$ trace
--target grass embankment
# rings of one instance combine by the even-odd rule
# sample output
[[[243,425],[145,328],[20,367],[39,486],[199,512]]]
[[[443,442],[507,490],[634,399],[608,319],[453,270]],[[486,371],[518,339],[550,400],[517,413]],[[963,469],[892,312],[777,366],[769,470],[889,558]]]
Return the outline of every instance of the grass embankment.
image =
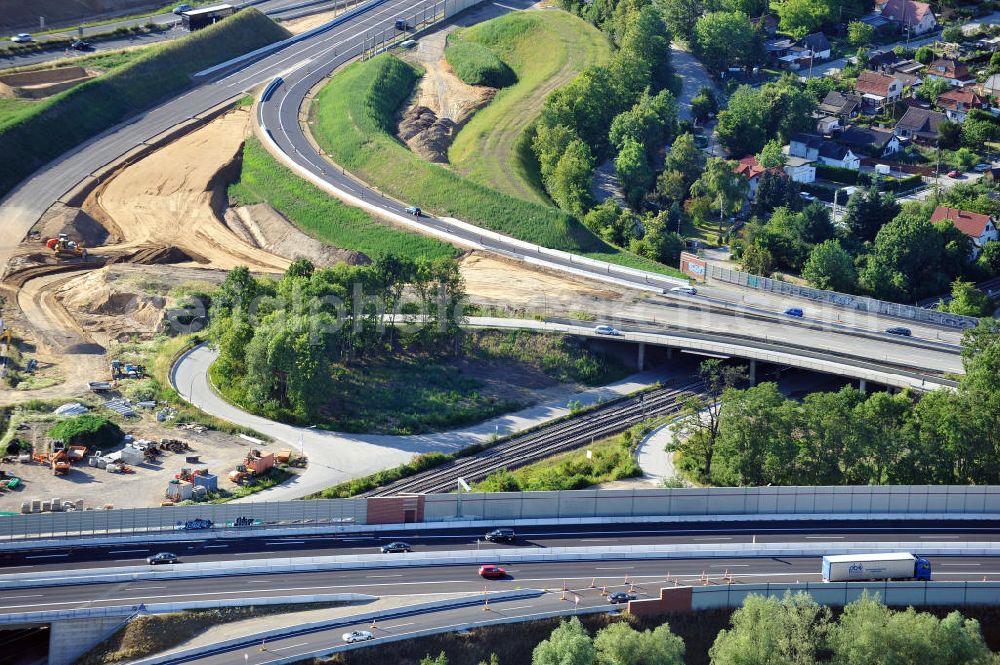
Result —
[[[556,11],[512,13],[450,34],[446,56],[461,78],[472,85],[494,85],[467,80],[453,60],[453,51],[475,46],[491,55],[501,54],[517,76],[517,83],[499,92],[489,104],[474,115],[458,134],[449,151],[449,160],[455,169],[472,180],[524,199],[546,205],[551,205],[542,186],[536,160],[530,149],[530,138],[525,134],[539,114],[545,100],[552,91],[566,83],[589,66],[606,63],[610,56],[609,44],[603,34],[592,25],[569,13]]]
[[[140,616],[127,623],[117,632],[77,660],[75,665],[106,665],[111,663],[128,662],[164,651],[179,645],[195,637],[214,626],[260,617],[341,606],[346,603],[311,603],[306,604],[236,607],[188,611],[170,614]]]
[[[626,376],[629,371],[622,363],[588,350],[585,345],[571,338],[520,331],[474,331],[464,335],[460,356],[443,355],[411,346],[381,358],[332,366],[333,388],[322,411],[322,426],[337,431],[408,435],[431,431],[443,431],[479,422],[528,406],[530,393],[516,393],[526,381],[540,386],[571,382],[589,385],[604,385]]]
[[[583,489],[597,484],[641,476],[642,471],[636,460],[636,446],[655,425],[655,421],[647,421],[624,432],[595,442],[582,449],[566,452],[512,471],[498,471],[474,486],[474,491],[485,492],[516,491],[547,491]],[[587,450],[593,454],[587,459]]]
[[[359,251],[371,257],[392,252],[415,259],[422,256],[430,259],[457,255],[457,250],[448,244],[432,238],[397,229],[377,221],[362,210],[345,205],[294,174],[270,155],[257,139],[251,137],[245,144],[240,179],[229,188],[229,196],[241,205],[267,202],[306,233],[321,241],[343,249]]]
[[[321,89],[311,105],[310,119],[316,139],[322,148],[335,161],[392,196],[414,203],[435,214],[452,217],[546,247],[578,253],[613,262],[671,274],[680,274],[675,270],[617,249],[604,242],[571,216],[557,209],[525,201],[474,182],[446,168],[420,159],[394,137],[396,111],[409,96],[420,74],[419,70],[390,55],[381,55],[370,60],[352,64]]]
[[[0,154],[4,157],[0,169],[0,197],[35,170],[59,155],[162,99],[178,93],[190,84],[190,75],[218,63],[288,37],[290,33],[253,8],[238,12],[233,16],[182,39],[149,49],[134,60],[102,76],[54,96],[35,106],[32,113],[19,116],[16,120],[0,123]]]

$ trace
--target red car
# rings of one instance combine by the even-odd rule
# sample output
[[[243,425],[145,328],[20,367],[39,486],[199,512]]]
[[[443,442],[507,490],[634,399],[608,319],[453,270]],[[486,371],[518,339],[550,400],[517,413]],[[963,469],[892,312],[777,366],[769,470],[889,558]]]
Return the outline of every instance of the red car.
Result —
[[[482,565],[479,570],[479,575],[485,578],[494,579],[502,578],[506,576],[506,571],[502,567],[495,565]]]
[[[947,177],[955,179],[960,178],[961,174],[960,172],[956,170],[952,170],[947,173]]]

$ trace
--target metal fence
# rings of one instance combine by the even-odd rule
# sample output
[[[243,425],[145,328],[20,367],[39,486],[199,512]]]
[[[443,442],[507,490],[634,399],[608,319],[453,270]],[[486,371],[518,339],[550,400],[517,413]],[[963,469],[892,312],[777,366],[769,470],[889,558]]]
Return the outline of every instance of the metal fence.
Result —
[[[590,490],[551,492],[436,494],[425,495],[424,523],[437,523],[456,520],[495,520],[601,518],[618,519],[645,517],[750,515],[894,514],[910,516],[933,514],[1000,514],[1000,486],[848,486],[614,490]],[[0,540],[82,536],[137,535],[175,531],[180,523],[196,519],[212,520],[215,529],[250,531],[270,527],[349,526],[367,524],[368,508],[366,499],[338,499],[330,500],[216,504],[133,509],[100,510],[0,516]],[[255,526],[237,527],[233,523],[240,517],[253,519]]]
[[[975,318],[925,309],[911,305],[888,302],[866,297],[806,287],[730,269],[709,263],[707,267],[707,274],[710,278],[725,282],[756,289],[821,302],[825,302],[865,312],[908,319],[921,322],[957,328],[966,328],[975,327],[979,320]]]
[[[400,12],[399,18],[406,21],[411,31],[400,31],[393,27],[387,27],[372,29],[363,36],[361,58],[366,59],[397,46],[402,42],[412,38],[433,25],[484,1],[485,0],[439,0],[435,2],[424,2],[409,10]]]

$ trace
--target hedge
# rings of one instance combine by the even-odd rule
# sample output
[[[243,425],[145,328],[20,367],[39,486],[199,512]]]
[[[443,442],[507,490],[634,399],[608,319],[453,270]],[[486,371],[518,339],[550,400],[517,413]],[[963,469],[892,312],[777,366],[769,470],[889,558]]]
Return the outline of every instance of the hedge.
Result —
[[[445,57],[449,65],[454,69],[457,76],[464,82],[470,85],[500,88],[515,84],[516,76],[513,70],[490,49],[482,44],[459,40],[450,40],[445,53]]]

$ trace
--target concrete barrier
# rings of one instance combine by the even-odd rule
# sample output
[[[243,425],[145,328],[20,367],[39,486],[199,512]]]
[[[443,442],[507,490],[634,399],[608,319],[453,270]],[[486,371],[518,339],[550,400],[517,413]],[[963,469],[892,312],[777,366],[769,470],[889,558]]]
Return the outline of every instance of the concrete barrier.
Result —
[[[359,570],[418,567],[581,561],[604,561],[660,559],[787,557],[819,557],[830,554],[858,554],[903,551],[917,552],[924,556],[1000,556],[1000,542],[964,543],[953,541],[924,542],[754,543],[659,545],[531,549],[526,551],[505,549],[455,551],[451,552],[414,552],[388,557],[376,554],[317,557],[280,557],[233,562],[223,561],[157,566],[138,566],[41,572],[0,575],[0,588],[13,589],[143,581],[345,570]]]

